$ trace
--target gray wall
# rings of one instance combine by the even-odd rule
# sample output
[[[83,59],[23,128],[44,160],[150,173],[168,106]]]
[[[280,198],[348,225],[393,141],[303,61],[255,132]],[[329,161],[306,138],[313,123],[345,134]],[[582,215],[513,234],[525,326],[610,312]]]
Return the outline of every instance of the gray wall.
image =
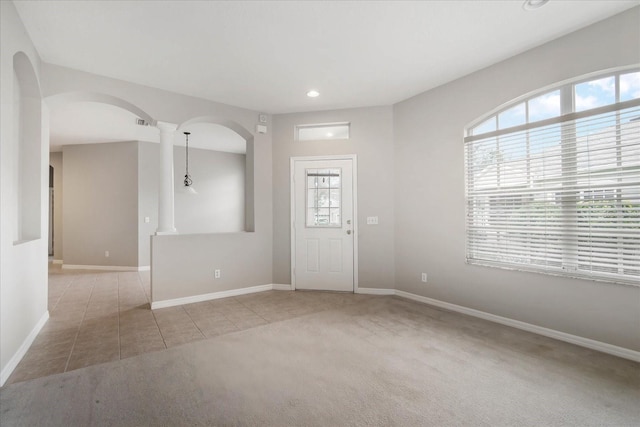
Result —
[[[273,182],[274,200],[274,243],[274,283],[291,284],[290,269],[290,157],[341,154],[356,154],[358,158],[359,285],[363,288],[394,288],[394,242],[393,238],[394,220],[393,189],[394,175],[393,154],[392,107],[373,107],[321,112],[278,115],[274,116]],[[294,126],[301,124],[326,123],[333,122],[351,122],[351,136],[349,140],[315,141],[294,142]],[[366,225],[367,216],[379,216],[379,225]]]
[[[43,94],[51,101],[65,99],[67,95],[75,92],[88,93],[100,93],[119,98],[138,107],[154,119],[178,124],[182,124],[194,118],[209,117],[236,126],[245,140],[249,140],[253,147],[247,147],[247,151],[253,150],[255,160],[254,167],[253,185],[246,186],[254,189],[254,233],[229,233],[222,239],[220,234],[152,236],[152,300],[157,301],[156,295],[178,292],[181,297],[220,290],[222,282],[213,280],[213,266],[215,259],[204,255],[229,248],[228,239],[234,239],[236,251],[227,266],[222,266],[225,286],[241,287],[272,283],[272,214],[272,157],[271,134],[253,134],[258,118],[258,112],[135,84],[49,64],[43,64]],[[188,279],[181,269],[183,264],[179,260],[185,257],[199,262],[190,264]],[[238,277],[229,277],[226,272],[235,271]],[[271,129],[271,117],[267,116],[267,126]]]
[[[63,260],[63,159],[62,152],[54,152],[50,154],[50,164],[54,169],[54,221],[53,256],[54,260],[61,261]]]
[[[152,289],[152,302],[162,301],[271,283],[270,278],[271,268],[269,260],[264,259],[261,255],[267,248],[261,244],[259,236],[251,232],[233,233],[203,234],[165,236],[152,236],[153,243],[152,260],[153,269],[152,274],[161,278],[154,278]],[[221,269],[221,276],[218,280],[214,278],[214,269]]]
[[[601,70],[640,62],[640,7],[629,11],[400,103],[394,106],[395,157],[396,265],[396,287],[402,290],[584,337],[640,351],[640,288],[469,265],[465,264],[465,189],[463,163],[463,131],[467,124],[500,105],[529,92],[566,79]],[[429,273],[429,284],[420,283],[420,272]]]
[[[270,135],[257,134],[254,141],[248,142],[247,151],[255,154],[254,179],[247,187],[253,186],[255,191],[253,207],[255,211],[255,231],[251,232],[152,236],[152,301],[155,302],[272,283],[272,189],[271,185],[272,169],[271,155],[272,151]],[[214,269],[220,269],[222,273],[221,279],[214,279]]]
[[[183,234],[232,232],[245,231],[245,154],[231,153],[193,148],[189,148],[189,169],[197,195],[187,194],[182,191],[185,171],[185,149],[181,147],[174,147],[175,205],[175,221],[178,232]]]
[[[64,165],[63,224],[64,264],[71,265],[128,266],[138,267],[138,228],[137,224],[138,212],[138,145],[135,141],[113,143],[63,146]],[[104,256],[107,250],[111,253],[108,258]]]
[[[185,163],[185,149],[181,147],[174,147],[175,201],[175,223],[179,234],[241,232],[245,227],[245,155],[193,148],[189,148],[189,169],[198,195],[186,194],[182,192]],[[159,158],[159,144],[147,142],[138,142],[139,216],[138,220],[139,234],[138,250],[140,266],[150,266],[150,237],[157,229]],[[144,223],[144,217],[149,217],[150,223]]]

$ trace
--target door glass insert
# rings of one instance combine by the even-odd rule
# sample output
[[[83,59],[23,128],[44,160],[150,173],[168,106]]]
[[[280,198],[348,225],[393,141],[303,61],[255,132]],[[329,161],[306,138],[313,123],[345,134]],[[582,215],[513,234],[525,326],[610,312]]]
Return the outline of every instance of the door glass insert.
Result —
[[[341,168],[335,169],[306,169],[307,195],[306,214],[306,227],[341,227]]]

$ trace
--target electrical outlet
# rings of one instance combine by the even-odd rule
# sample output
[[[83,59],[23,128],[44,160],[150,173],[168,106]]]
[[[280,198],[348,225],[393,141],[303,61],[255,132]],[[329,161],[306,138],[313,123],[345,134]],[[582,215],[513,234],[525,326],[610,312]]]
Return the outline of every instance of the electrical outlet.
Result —
[[[110,255],[110,253],[107,249],[107,251],[105,251],[105,257],[107,257],[107,259]]]
[[[145,218],[144,216],[144,222],[146,223],[150,223],[150,217],[146,216]]]
[[[427,273],[422,273],[421,276],[421,281],[425,283],[427,283],[427,277],[428,279]]]
[[[367,222],[367,225],[377,225],[378,223],[378,217],[376,216],[372,216],[374,217],[368,217],[366,218]]]
[[[214,276],[217,280],[218,279],[221,277],[221,271],[220,269],[216,269],[214,272]]]

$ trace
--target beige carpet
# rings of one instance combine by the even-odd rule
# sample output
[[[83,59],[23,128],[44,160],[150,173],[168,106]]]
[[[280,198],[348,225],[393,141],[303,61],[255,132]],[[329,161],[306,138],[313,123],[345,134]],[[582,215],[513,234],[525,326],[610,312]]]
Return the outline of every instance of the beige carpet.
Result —
[[[477,426],[636,425],[640,424],[640,364],[498,325],[393,297],[378,297],[338,309],[309,315],[123,360],[11,385],[0,390],[0,425],[4,426],[167,425],[209,425],[334,426],[367,425],[427,426],[470,425]]]

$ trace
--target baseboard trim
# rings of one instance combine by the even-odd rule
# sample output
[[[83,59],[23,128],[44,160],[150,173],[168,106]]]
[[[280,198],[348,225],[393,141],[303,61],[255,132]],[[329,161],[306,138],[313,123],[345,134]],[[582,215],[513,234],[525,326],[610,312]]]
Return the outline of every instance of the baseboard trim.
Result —
[[[141,266],[137,268],[137,271],[150,271],[150,266]]]
[[[155,301],[151,303],[151,309],[157,309],[205,301],[254,293],[268,291],[273,289],[273,284],[267,284],[265,285],[261,285],[243,288],[229,290],[210,293],[161,301]]]
[[[61,260],[53,259],[52,262],[52,264],[59,264],[59,265],[63,264],[63,260]]]
[[[292,289],[291,285],[289,284],[272,284],[272,288],[273,290],[284,291],[291,291]]]
[[[640,362],[640,352],[590,339],[543,327],[466,307],[418,295],[403,291],[396,290],[395,295],[404,298],[446,309],[519,329],[545,336],[619,357],[638,362]]]
[[[88,270],[111,271],[147,271],[144,269],[150,269],[150,267],[144,267],[146,266],[141,267],[123,266],[111,266],[89,265],[77,265],[63,264],[61,269],[84,270]]]
[[[378,295],[395,295],[396,290],[392,289],[370,288],[364,288],[360,287],[356,289],[355,293],[359,294]]]
[[[49,318],[49,311],[46,311],[23,342],[16,353],[11,358],[0,374],[0,387],[3,386],[27,352],[39,333],[46,323]]]

